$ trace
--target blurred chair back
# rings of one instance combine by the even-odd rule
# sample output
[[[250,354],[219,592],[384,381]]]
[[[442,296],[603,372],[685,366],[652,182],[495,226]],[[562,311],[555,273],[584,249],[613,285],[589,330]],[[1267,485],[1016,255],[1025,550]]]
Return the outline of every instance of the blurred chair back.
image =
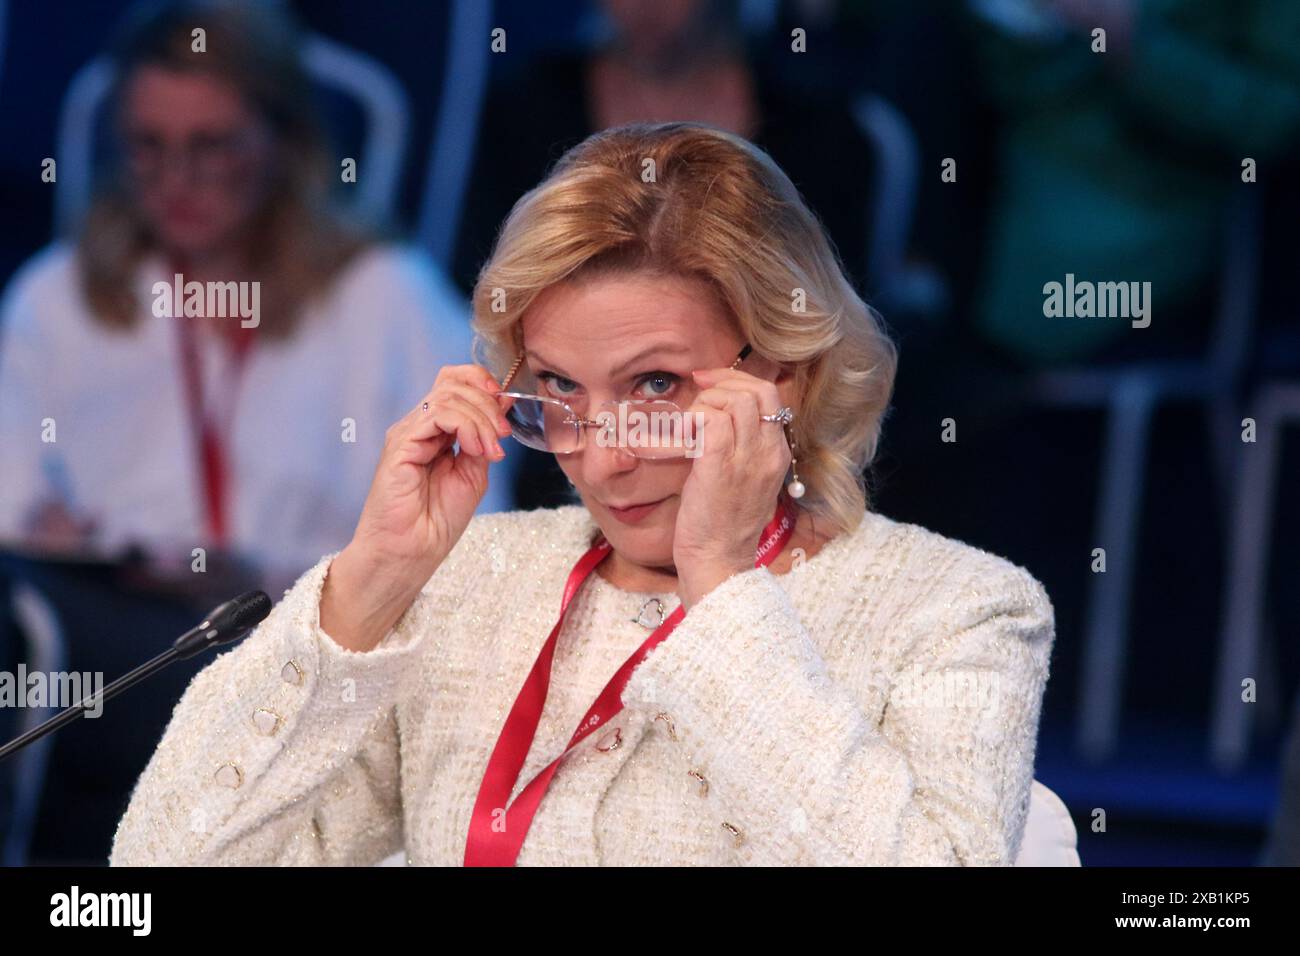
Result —
[[[1270,555],[1276,537],[1279,478],[1286,495],[1286,473],[1283,467],[1283,448],[1286,429],[1300,421],[1300,379],[1264,381],[1250,397],[1247,414],[1256,420],[1255,443],[1236,441],[1240,466],[1228,529],[1225,590],[1214,680],[1209,755],[1216,769],[1224,774],[1241,771],[1249,758],[1256,716],[1254,703],[1248,703],[1244,697],[1247,678],[1265,689],[1261,701],[1280,695],[1285,682],[1275,653],[1265,653],[1269,622],[1266,618]],[[1300,733],[1300,724],[1291,732]]]
[[[27,814],[21,834],[26,862],[37,865],[99,865],[108,858],[113,835],[136,782],[152,757],[177,704],[194,676],[211,662],[209,654],[174,662],[150,675],[147,685],[133,688],[93,715],[89,713],[0,765],[0,773],[20,775],[19,804],[40,808]],[[177,635],[187,630],[210,608],[207,602],[139,587],[137,566],[95,558],[45,559],[0,549],[0,575],[19,599],[10,602],[17,622],[18,648],[3,657],[25,662],[27,671],[101,681],[118,678],[172,646]],[[31,727],[51,715],[24,708],[21,717]],[[13,767],[34,753],[43,754],[42,762]]]
[[[11,776],[12,812],[6,829],[0,833],[0,866],[22,866],[27,862],[28,850],[45,782],[49,753],[55,737],[48,736],[29,745],[0,765],[0,772]],[[26,583],[15,581],[12,586],[10,611],[21,641],[16,661],[24,665],[29,674],[39,673],[49,675],[66,670],[67,657],[64,636],[54,609],[40,592]],[[14,737],[23,735],[54,715],[54,707],[20,707],[20,716]]]
[[[491,50],[488,43],[449,42],[455,37],[476,36],[489,37],[493,27],[493,0],[453,0],[447,33],[448,40],[441,91],[430,144],[417,230],[417,241],[441,267],[447,268],[451,261],[464,197],[471,175],[477,143],[480,115],[489,80]]]
[[[1137,555],[1152,425],[1160,404],[1195,401],[1203,405],[1218,495],[1209,505],[1229,516],[1235,483],[1233,449],[1241,446],[1236,434],[1239,411],[1238,391],[1254,330],[1259,266],[1259,203],[1249,186],[1231,198],[1224,211],[1219,294],[1212,338],[1204,355],[1046,370],[1030,381],[1028,400],[1047,407],[1104,409],[1106,422],[1093,540],[1105,546],[1107,573],[1090,573],[1081,693],[1078,698],[1077,747],[1092,761],[1112,758],[1118,743],[1128,645],[1131,597],[1137,576]]]
[[[876,306],[885,312],[902,311],[922,315],[932,315],[946,308],[949,294],[946,281],[932,268],[908,263],[906,253],[912,230],[918,191],[919,147],[910,123],[898,109],[879,95],[867,94],[855,101],[850,108],[857,127],[874,151],[876,171],[871,208],[867,209],[866,224],[868,231],[866,273]]]

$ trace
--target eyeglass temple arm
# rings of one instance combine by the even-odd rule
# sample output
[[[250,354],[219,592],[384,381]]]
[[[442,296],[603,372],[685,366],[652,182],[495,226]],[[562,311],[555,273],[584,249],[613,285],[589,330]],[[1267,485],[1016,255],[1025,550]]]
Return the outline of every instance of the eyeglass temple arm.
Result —
[[[508,371],[500,386],[502,390],[506,389],[512,380],[524,358],[522,352],[516,359]],[[747,343],[729,368],[735,369],[740,363],[752,353],[753,349],[752,345]]]
[[[503,391],[508,387],[524,358],[523,353],[520,353],[508,371],[500,386]]]

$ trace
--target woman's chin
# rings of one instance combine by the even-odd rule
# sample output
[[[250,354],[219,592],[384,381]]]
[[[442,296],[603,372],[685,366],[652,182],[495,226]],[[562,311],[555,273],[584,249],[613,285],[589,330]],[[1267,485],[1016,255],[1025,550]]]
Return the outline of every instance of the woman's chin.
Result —
[[[644,567],[670,567],[673,562],[673,548],[677,503],[674,497],[666,501],[651,513],[633,523],[624,521],[611,512],[607,512],[602,522],[604,534],[611,544],[624,558]]]

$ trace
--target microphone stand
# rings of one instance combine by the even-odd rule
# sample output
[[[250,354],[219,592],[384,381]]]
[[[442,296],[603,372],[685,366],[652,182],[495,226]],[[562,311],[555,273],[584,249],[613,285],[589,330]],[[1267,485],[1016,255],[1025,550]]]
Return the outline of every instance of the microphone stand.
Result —
[[[151,676],[175,661],[191,658],[214,646],[231,643],[245,637],[271,610],[271,601],[262,591],[250,591],[215,608],[200,626],[181,636],[170,648],[111,683],[98,693],[90,695],[19,737],[0,747],[0,761],[84,715],[87,711]]]

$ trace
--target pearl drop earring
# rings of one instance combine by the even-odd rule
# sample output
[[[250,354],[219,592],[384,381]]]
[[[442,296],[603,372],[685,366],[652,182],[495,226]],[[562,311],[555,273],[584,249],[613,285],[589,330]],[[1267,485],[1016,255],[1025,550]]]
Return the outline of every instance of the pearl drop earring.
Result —
[[[796,443],[792,435],[789,438],[792,456],[791,466],[792,472],[792,480],[787,486],[787,491],[791,498],[795,499],[799,499],[803,497],[806,490],[805,486],[799,479],[797,472],[797,458],[795,457]]]

